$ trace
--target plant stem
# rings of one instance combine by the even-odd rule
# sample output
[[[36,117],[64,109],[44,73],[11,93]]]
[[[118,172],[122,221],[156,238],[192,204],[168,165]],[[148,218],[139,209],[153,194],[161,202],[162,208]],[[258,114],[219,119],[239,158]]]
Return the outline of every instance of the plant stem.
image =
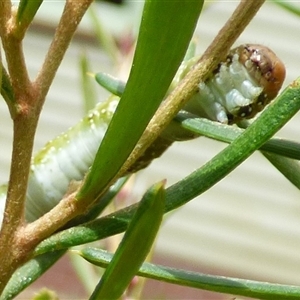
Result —
[[[45,233],[51,233],[56,229],[50,226],[46,232],[42,235],[36,234],[26,235],[22,234],[28,225],[24,225],[24,208],[30,164],[35,133],[39,116],[47,93],[59,66],[67,49],[72,37],[80,21],[92,0],[68,0],[45,61],[39,74],[35,82],[32,84],[29,79],[22,48],[22,40],[17,38],[13,34],[13,20],[10,18],[11,14],[11,5],[9,1],[1,1],[0,8],[0,32],[8,66],[10,76],[16,101],[14,105],[14,110],[11,109],[14,123],[14,134],[12,160],[5,212],[0,235],[0,294],[14,271],[27,259],[38,242],[45,237]]]
[[[11,170],[5,211],[0,238],[0,293],[13,272],[24,260],[27,256],[28,250],[24,244],[17,241],[15,237],[24,224],[24,207],[28,176],[31,158],[31,153],[37,121],[37,119],[32,118],[32,114],[28,115],[23,114],[18,116],[14,121],[14,137]]]
[[[7,102],[8,103],[12,118],[14,119],[18,113],[18,111],[24,111],[28,109],[27,105],[31,105],[30,104],[27,99],[31,99],[30,94],[32,94],[30,80],[28,74],[23,52],[22,44],[22,40],[15,37],[14,32],[14,17],[12,12],[7,10],[11,8],[11,7],[7,1],[3,1],[1,4],[4,10],[6,10],[7,15],[1,15],[1,37],[4,50],[6,58],[8,69],[15,99],[19,99],[17,103]]]
[[[5,32],[7,20],[10,18],[11,14],[11,1],[7,0],[3,0],[1,1],[0,2],[0,36],[2,37],[3,32]]]
[[[195,66],[167,98],[152,119],[137,145],[122,168],[117,175],[116,178],[121,177],[146,150],[155,140],[171,121],[173,118],[190,98],[196,93],[199,82],[204,81],[208,75],[217,65],[220,61],[220,58],[225,57],[234,42],[253,18],[265,0],[250,1],[242,0],[230,18],[218,34]]]
[[[28,240],[37,239],[41,241],[63,226],[69,221],[75,217],[86,212],[88,208],[86,207],[85,203],[83,204],[75,199],[76,192],[67,196],[58,203],[54,208],[44,215],[35,221],[27,225],[20,234],[21,234],[20,239],[23,235]]]
[[[56,31],[52,42],[50,46],[43,65],[34,83],[38,88],[42,97],[43,96],[45,97],[48,91],[55,76],[57,70],[59,66],[69,45],[75,31],[82,18],[89,6],[93,0],[67,0],[63,13]]]
[[[17,266],[22,257],[23,248],[15,244],[15,235],[19,228],[23,226],[24,220],[23,216],[26,191],[35,131],[37,125],[38,115],[32,105],[36,96],[35,92],[30,82],[23,53],[22,44],[22,40],[15,37],[13,33],[14,29],[13,14],[7,9],[11,9],[9,1],[3,1],[2,6],[8,16],[1,15],[1,36],[13,90],[16,102],[7,102],[13,119],[14,125],[13,150],[6,205],[2,228],[0,234],[0,292],[10,276]]]

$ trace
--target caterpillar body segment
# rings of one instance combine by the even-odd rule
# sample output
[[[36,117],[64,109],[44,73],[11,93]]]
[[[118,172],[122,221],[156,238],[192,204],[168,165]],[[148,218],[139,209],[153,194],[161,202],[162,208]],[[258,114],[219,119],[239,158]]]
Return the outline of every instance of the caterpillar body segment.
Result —
[[[232,124],[244,119],[252,118],[277,96],[285,77],[285,68],[283,62],[277,57],[273,51],[266,47],[261,45],[256,45],[244,44],[230,51],[225,61],[220,63],[217,69],[213,71],[210,77],[204,82],[199,83],[199,92],[195,94],[185,107],[186,110],[200,116],[227,124]]]
[[[43,215],[55,206],[65,194],[71,181],[74,180],[81,180],[92,164],[99,146],[120,98],[112,96],[106,102],[98,104],[94,110],[93,110],[75,126],[70,129],[65,133],[59,136],[54,140],[47,143],[45,147],[34,157],[31,167],[28,185],[25,217],[28,222],[33,221],[38,217]]]

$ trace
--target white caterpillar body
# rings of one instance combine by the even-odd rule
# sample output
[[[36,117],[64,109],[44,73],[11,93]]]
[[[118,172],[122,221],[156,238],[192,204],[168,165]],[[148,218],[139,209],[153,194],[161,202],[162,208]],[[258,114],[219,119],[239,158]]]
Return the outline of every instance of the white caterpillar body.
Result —
[[[281,87],[285,77],[285,68],[283,64],[273,52],[269,48],[259,45],[252,45],[246,44],[233,49],[228,55],[226,61],[220,63],[218,67],[208,79],[208,80],[199,84],[199,91],[188,103],[185,109],[196,114],[222,123],[229,124],[235,123],[244,118],[252,118],[268,104],[277,94]]]
[[[36,154],[32,161],[29,178],[26,202],[25,218],[29,222],[33,221],[53,208],[62,198],[67,190],[71,180],[81,180],[93,162],[95,155],[118,103],[119,97],[111,96],[106,102],[100,103],[85,117],[76,125],[53,140],[48,142],[42,150]],[[2,211],[4,207],[3,203],[6,195],[6,188],[2,187],[0,194],[0,200]]]
[[[244,118],[250,118],[263,109],[277,94],[283,82],[285,75],[285,69],[283,64],[270,49],[260,45],[243,45],[230,52],[225,62],[221,62],[206,82],[199,84],[199,92],[190,100],[185,109],[195,114],[224,123],[233,123]],[[71,180],[81,180],[93,162],[95,155],[118,103],[119,97],[112,96],[105,102],[100,104],[75,126],[46,145],[33,159],[30,173],[27,193],[25,217],[30,223],[47,212],[59,202],[66,192]],[[6,190],[3,186],[0,191],[0,225],[3,213],[6,194]],[[184,138],[176,136],[176,132],[171,132],[170,136],[175,140]],[[185,73],[186,69],[182,68],[178,71]]]

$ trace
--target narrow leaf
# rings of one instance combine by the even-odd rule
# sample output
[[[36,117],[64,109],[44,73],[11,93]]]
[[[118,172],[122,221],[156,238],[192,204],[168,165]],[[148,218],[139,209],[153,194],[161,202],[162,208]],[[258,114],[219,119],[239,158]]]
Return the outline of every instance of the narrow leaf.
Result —
[[[13,107],[11,106],[15,103],[15,99],[12,86],[10,80],[9,76],[2,64],[1,66],[1,71],[2,69],[1,76],[1,94],[4,99],[7,103],[9,107]]]
[[[60,259],[65,252],[65,250],[61,250],[59,251],[55,251],[38,256],[31,260],[26,263],[15,272],[6,286],[3,292],[0,297],[0,300],[8,300],[12,299],[28,286],[31,284],[53,265],[58,259]]]
[[[220,180],[229,173],[274,135],[281,127],[299,111],[300,107],[300,77],[288,86],[274,102],[261,113],[260,117],[255,120],[243,133],[228,146],[202,167],[191,174],[181,181],[167,189],[167,195],[166,210],[169,211],[184,204],[200,194],[204,192]],[[169,197],[173,198],[171,202]]]
[[[101,214],[104,210],[111,202],[120,191],[126,183],[130,177],[131,176],[127,176],[127,177],[120,178],[115,184],[111,186],[109,190],[97,201],[96,201],[86,214],[77,217],[68,222],[65,227],[69,228],[70,227],[85,223],[91,220],[93,220]]]
[[[116,78],[109,74],[103,72],[99,72],[99,73],[94,74],[95,79],[97,83],[108,91],[112,93],[117,96],[121,97],[123,94],[125,89],[126,83],[120,79]],[[177,85],[180,80],[182,80],[183,76],[184,75],[189,71],[196,61],[192,58],[194,58],[196,49],[196,43],[193,39],[190,43],[185,55],[182,63],[177,73],[173,79],[173,81],[171,84],[173,87]],[[187,63],[190,59],[193,63]]]
[[[165,191],[163,187],[163,183],[158,183],[151,188],[144,196],[140,203],[118,248],[112,260],[96,288],[90,299],[92,300],[99,299],[118,299],[123,293],[132,279],[136,274],[151,248],[161,223],[164,211]]]
[[[55,251],[54,249],[49,253],[45,253],[41,255],[36,257],[29,261],[22,267],[17,270],[13,275],[5,289],[5,290],[1,299],[5,300],[14,298],[18,294],[47,271],[65,252],[65,250]],[[103,211],[106,206],[116,195],[121,189],[127,180],[127,178],[121,178],[114,184],[91,210],[86,215],[76,218],[65,226],[73,226],[92,220],[98,216],[101,211]],[[1,192],[1,186],[0,188],[0,194]],[[73,238],[70,235],[69,238]]]
[[[300,287],[296,286],[275,284],[250,280],[220,276],[216,276],[195,272],[172,268],[160,265],[144,262],[138,272],[137,275],[145,277],[178,285],[207,290],[222,293],[258,298],[260,299],[295,300],[300,298]],[[92,264],[105,268],[112,262],[113,255],[103,250],[94,248],[86,248],[78,252],[81,256]]]
[[[21,0],[18,7],[17,16],[16,21],[17,19],[17,28],[19,32],[24,32],[28,26],[29,26],[38,10],[43,1],[44,0]]]
[[[122,81],[106,73],[101,72],[94,75],[95,76],[95,80],[104,88],[108,91],[112,93],[117,96],[121,97],[123,95],[125,88],[126,84]]]
[[[277,5],[294,14],[299,17],[300,15],[300,9],[299,5],[297,5],[298,3],[293,4],[292,1],[273,0],[273,2],[277,4]]]
[[[88,59],[85,53],[81,53],[79,60],[79,64],[81,79],[81,83],[83,96],[84,104],[84,112],[86,113],[90,110],[95,107],[96,101],[96,95],[94,83],[88,75],[88,73],[90,70]]]
[[[299,189],[300,189],[300,162],[277,155],[271,154],[272,153],[263,152],[263,154],[280,172],[293,184]]]
[[[144,11],[132,67],[126,88],[104,138],[101,144],[90,172],[87,176],[85,183],[77,196],[78,200],[85,198],[86,202],[91,202],[98,197],[102,190],[109,184],[130,154],[162,100],[186,51],[194,30],[204,1],[192,1],[188,0],[178,1],[150,1],[145,2]]]
[[[244,132],[244,129],[229,125],[227,125],[201,118],[196,117],[196,116],[181,112],[175,117],[175,121],[179,122],[181,128],[187,129],[188,131],[214,139],[220,141],[224,142],[229,143],[233,142],[236,138]],[[259,148],[261,150],[266,151],[284,156],[290,158],[300,160],[300,143],[293,141],[275,137],[272,138]]]

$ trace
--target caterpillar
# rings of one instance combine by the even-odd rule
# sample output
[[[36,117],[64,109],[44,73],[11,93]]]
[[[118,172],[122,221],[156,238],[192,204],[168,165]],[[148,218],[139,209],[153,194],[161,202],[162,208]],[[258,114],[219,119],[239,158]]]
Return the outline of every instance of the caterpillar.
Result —
[[[196,115],[223,123],[232,124],[246,118],[252,118],[268,104],[279,92],[285,77],[285,67],[279,58],[267,46],[246,44],[233,49],[211,74],[205,82],[200,82],[198,91],[190,100],[184,109]],[[25,208],[25,217],[28,222],[32,222],[53,208],[65,194],[71,180],[81,180],[92,164],[99,145],[103,137],[119,101],[119,97],[112,95],[104,102],[99,104],[76,125],[50,142],[33,158],[30,171]],[[156,157],[160,155],[174,140],[186,140],[191,138],[190,134],[181,130],[171,124],[145,153],[141,160],[132,170],[133,172],[146,166]],[[179,81],[191,67],[191,62],[184,62],[175,77],[173,84]],[[3,214],[6,191],[4,186],[0,190],[0,219]]]
[[[252,118],[266,106],[269,102],[275,98],[279,91],[285,78],[285,69],[284,65],[275,54],[275,53],[265,46],[253,44],[254,45],[246,44],[231,50],[227,57],[225,62],[221,62],[208,79],[204,82],[199,83],[199,91],[186,105],[185,110],[189,111],[199,116],[224,123],[232,124],[244,119]]]

